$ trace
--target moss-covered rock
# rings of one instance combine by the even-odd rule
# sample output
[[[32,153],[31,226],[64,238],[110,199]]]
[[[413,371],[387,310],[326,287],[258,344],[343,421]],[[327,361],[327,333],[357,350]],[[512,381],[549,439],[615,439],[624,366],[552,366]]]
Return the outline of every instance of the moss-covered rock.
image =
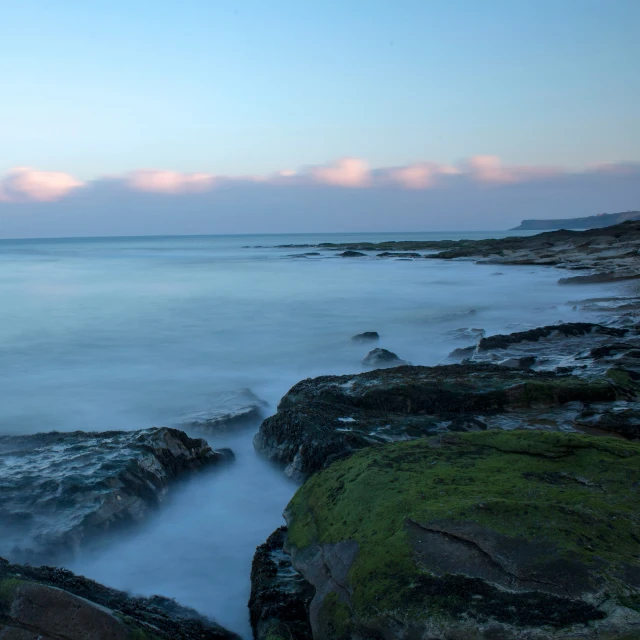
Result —
[[[453,424],[457,431],[462,420],[468,424],[488,424],[492,420],[503,429],[529,425],[540,428],[536,422],[542,409],[548,409],[544,428],[559,428],[572,422],[564,406],[569,402],[592,403],[614,401],[617,396],[616,386],[604,378],[590,379],[550,372],[514,370],[492,364],[482,363],[466,365],[459,364],[431,367],[405,366],[353,375],[320,377],[299,382],[282,398],[276,414],[263,422],[254,440],[255,447],[270,459],[283,465],[288,476],[301,479],[362,448],[383,442],[411,439],[445,431]]]
[[[526,639],[640,637],[640,446],[617,439],[521,430],[468,433],[367,448],[315,475],[298,491],[285,512],[289,525],[288,545],[295,567],[317,588],[310,612],[315,640],[334,638]]]

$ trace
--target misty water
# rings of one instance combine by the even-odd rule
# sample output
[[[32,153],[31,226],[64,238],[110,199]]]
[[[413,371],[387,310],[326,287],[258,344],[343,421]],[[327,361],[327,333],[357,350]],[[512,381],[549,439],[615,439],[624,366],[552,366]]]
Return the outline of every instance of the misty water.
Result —
[[[289,257],[310,249],[242,248],[249,246],[348,240],[431,239],[496,236],[505,234],[424,234],[186,237],[0,241],[0,434],[77,430],[135,429],[174,423],[185,413],[211,408],[218,393],[248,388],[270,404],[266,413],[273,412],[280,397],[297,381],[314,375],[362,372],[361,360],[371,346],[351,343],[349,337],[363,331],[379,331],[381,345],[416,365],[442,362],[453,348],[469,345],[451,333],[459,328],[478,327],[490,333],[507,332],[560,321],[595,320],[573,306],[576,299],[607,294],[604,285],[581,288],[558,286],[559,271],[550,268],[478,266],[468,261],[345,259],[325,250],[320,257]],[[69,568],[108,585],[142,594],[163,593],[197,609],[245,637],[250,637],[248,618],[249,572],[253,551],[282,521],[281,513],[297,487],[255,454],[251,443],[258,424],[231,434],[206,436],[213,447],[231,446],[237,462],[195,477],[174,489],[160,511],[139,530],[123,532],[98,549],[75,558]],[[11,554],[0,542],[0,555]]]

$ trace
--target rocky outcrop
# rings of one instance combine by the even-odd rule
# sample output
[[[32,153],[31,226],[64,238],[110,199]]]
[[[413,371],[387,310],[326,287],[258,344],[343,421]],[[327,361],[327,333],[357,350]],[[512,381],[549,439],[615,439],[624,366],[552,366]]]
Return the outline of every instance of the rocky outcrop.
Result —
[[[351,339],[354,342],[362,343],[375,341],[379,341],[379,336],[378,332],[372,331],[368,331],[353,336]]]
[[[627,381],[601,377],[589,379],[549,372],[510,369],[499,365],[481,363],[431,367],[405,366],[346,376],[324,376],[299,382],[280,401],[277,413],[264,421],[254,439],[256,449],[283,467],[288,476],[301,480],[360,449],[381,443],[418,438],[460,429],[460,425],[482,423],[488,428],[512,429],[519,428],[554,430],[570,430],[578,428],[582,414],[599,414],[629,400]]]
[[[252,562],[251,579],[251,594],[249,603],[250,619],[255,640],[312,640],[312,635],[309,620],[309,605],[314,594],[314,588],[293,568],[289,554],[284,550],[287,531],[286,527],[280,527],[265,542],[257,548]]]
[[[58,568],[12,565],[0,558],[0,637],[4,640],[240,640],[237,636],[191,609],[182,606],[172,600],[158,596],[148,598],[134,597]]]
[[[94,433],[88,432],[52,433],[12,437],[0,437],[0,461],[2,472],[0,479],[0,527],[3,549],[13,557],[32,561],[47,561],[72,553],[92,537],[120,526],[142,521],[164,499],[173,481],[186,474],[230,459],[234,456],[229,450],[213,451],[204,440],[190,438],[182,431],[166,428],[153,428],[139,431]]]
[[[365,366],[378,368],[393,367],[410,364],[409,363],[401,359],[394,353],[385,349],[377,348],[371,351],[363,358],[362,363]]]
[[[497,239],[424,241],[389,241],[378,243],[365,242],[335,243],[324,243],[314,246],[327,250],[343,251],[342,255],[356,255],[365,251],[376,251],[393,253],[425,251],[424,258],[449,259],[465,258],[492,264],[537,265],[555,266],[563,269],[584,271],[575,280],[569,276],[566,283],[579,283],[595,277],[594,281],[620,280],[640,277],[640,221],[628,221],[617,225],[583,231],[557,230],[530,236],[515,236]]]
[[[366,254],[359,251],[349,250],[347,250],[341,253],[340,252],[340,257],[362,257],[366,256]]]
[[[536,431],[483,431],[368,448],[311,477],[298,491],[284,513],[289,526],[287,544],[294,566],[316,589],[309,614],[314,640],[344,640],[429,638],[482,640],[633,639],[640,637],[640,445],[609,438]]]
[[[250,389],[246,388],[219,394],[212,399],[213,409],[187,414],[178,421],[181,428],[190,429],[206,432],[220,432],[239,428],[250,425],[263,418],[267,403],[254,394]]]

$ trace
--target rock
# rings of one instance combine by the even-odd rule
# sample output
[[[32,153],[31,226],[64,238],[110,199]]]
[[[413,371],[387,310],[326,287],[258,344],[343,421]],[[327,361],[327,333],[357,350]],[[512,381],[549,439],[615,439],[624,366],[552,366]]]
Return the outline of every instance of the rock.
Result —
[[[0,638],[6,640],[239,640],[239,637],[191,609],[182,606],[172,600],[158,596],[148,598],[134,597],[58,568],[12,565],[0,558]]]
[[[446,431],[448,423],[457,418],[482,422],[490,428],[512,429],[517,428],[572,429],[584,403],[597,407],[598,413],[607,409],[608,404],[619,398],[627,399],[627,390],[612,385],[605,377],[587,381],[576,376],[526,370],[511,370],[501,365],[483,364],[458,364],[433,367],[406,366],[372,371],[356,375],[324,376],[299,382],[281,400],[276,414],[264,420],[254,439],[254,446],[270,460],[283,466],[288,476],[301,480],[360,449],[381,443],[418,438]]]
[[[609,337],[623,337],[628,330],[589,323],[566,323],[562,324],[545,326],[530,330],[513,333],[506,335],[496,335],[482,338],[478,345],[479,352],[498,349],[505,349],[515,344],[526,342],[538,342],[539,340],[556,336],[571,337],[584,336],[588,334],[597,334]]]
[[[629,640],[640,637],[640,452],[640,445],[609,438],[535,431],[485,431],[386,445],[365,450],[315,475],[299,489],[284,513],[289,526],[287,546],[295,568],[316,588],[309,614],[314,640],[391,639],[555,640],[616,638]]]
[[[364,257],[367,255],[366,254],[359,251],[350,250],[346,250],[339,254],[337,254],[341,257]]]
[[[578,284],[585,284],[613,282],[636,279],[640,277],[640,273],[630,272],[611,271],[607,272],[600,272],[588,275],[563,278],[559,279],[558,283],[563,285]]]
[[[421,258],[422,256],[421,254],[413,252],[392,252],[387,251],[377,254],[377,257],[381,257],[384,258],[388,257],[401,258]]]
[[[517,358],[508,358],[498,363],[501,367],[502,366],[515,369],[529,369],[535,364],[536,360],[536,356],[524,356]]]
[[[380,368],[387,367],[395,367],[409,364],[409,363],[399,358],[396,354],[385,349],[377,348],[369,352],[362,361],[365,366]]]
[[[213,409],[187,414],[180,419],[180,427],[194,429],[207,432],[218,432],[250,425],[264,417],[264,409],[268,406],[266,402],[257,397],[250,389],[246,388],[235,391],[218,394],[212,400]]]
[[[228,450],[217,452],[212,450],[204,440],[190,438],[182,431],[166,428],[154,428],[138,431],[92,433],[88,432],[50,433],[27,436],[0,437],[0,459],[4,461],[0,483],[0,537],[4,549],[14,557],[34,561],[48,560],[73,553],[91,537],[124,525],[142,521],[162,502],[173,481],[186,474],[232,458],[233,454]]]
[[[250,619],[255,640],[289,639],[296,640],[313,640],[309,620],[309,605],[314,594],[314,588],[292,567],[290,555],[284,551],[287,527],[280,527],[265,542],[257,548],[252,562],[251,579],[251,594],[249,603]]]
[[[361,343],[364,342],[379,341],[379,334],[374,331],[368,331],[353,336],[351,339],[352,341]]]
[[[456,348],[448,355],[447,359],[453,361],[461,362],[467,360],[473,356],[476,351],[476,345],[470,345],[472,346],[461,348]]]

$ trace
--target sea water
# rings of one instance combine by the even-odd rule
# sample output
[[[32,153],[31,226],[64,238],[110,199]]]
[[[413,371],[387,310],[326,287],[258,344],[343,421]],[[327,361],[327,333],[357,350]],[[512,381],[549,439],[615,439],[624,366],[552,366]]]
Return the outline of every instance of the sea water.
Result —
[[[442,363],[451,350],[471,343],[455,336],[459,328],[482,328],[489,334],[509,332],[562,321],[598,320],[573,303],[578,298],[611,295],[606,286],[569,287],[556,284],[563,272],[544,267],[479,265],[471,261],[413,260],[339,257],[335,251],[321,250],[321,256],[300,256],[315,249],[273,248],[277,245],[329,242],[497,237],[505,234],[395,234],[169,237],[0,241],[0,434],[17,434],[47,431],[133,429],[175,423],[182,414],[211,408],[217,394],[247,388],[269,403],[266,413],[273,413],[280,397],[301,378],[363,371],[361,360],[371,346],[350,342],[352,334],[375,330],[382,336],[378,345],[417,365]],[[283,521],[281,513],[297,487],[254,453],[251,440],[258,423],[236,433],[206,436],[213,447],[231,446],[237,458],[234,464],[198,476],[175,488],[161,510],[139,530],[122,533],[97,550],[79,555],[69,568],[111,586],[142,594],[163,594],[193,607],[249,639],[248,615],[249,575],[253,550]],[[0,542],[0,556],[11,553]]]

